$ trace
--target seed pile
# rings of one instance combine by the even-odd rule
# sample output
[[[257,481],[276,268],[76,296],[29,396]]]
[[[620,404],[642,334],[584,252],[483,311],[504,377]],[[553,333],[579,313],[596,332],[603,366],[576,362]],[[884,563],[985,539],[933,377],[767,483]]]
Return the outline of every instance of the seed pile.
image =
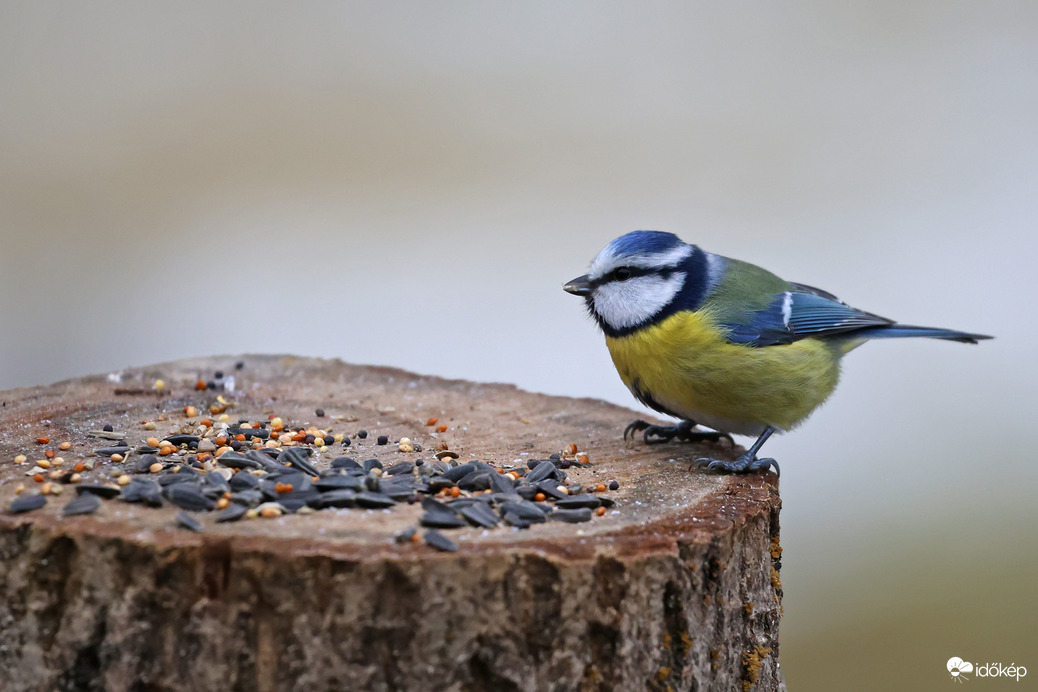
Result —
[[[440,531],[470,527],[489,529],[504,526],[522,529],[548,521],[585,522],[603,514],[615,501],[602,493],[619,488],[617,481],[586,487],[567,478],[566,468],[588,465],[587,456],[578,454],[574,444],[548,458],[528,461],[525,467],[505,469],[480,461],[459,462],[458,454],[440,442],[434,459],[406,459],[387,466],[375,457],[361,461],[349,456],[336,456],[327,468],[319,469],[314,462],[338,443],[344,453],[351,445],[351,435],[312,428],[291,428],[275,415],[260,423],[243,419],[232,424],[225,411],[234,404],[221,397],[208,411],[220,418],[191,421],[165,437],[149,436],[134,448],[127,441],[128,435],[108,425],[89,434],[108,443],[93,450],[93,458],[77,461],[71,469],[62,469],[63,459],[50,454],[27,473],[40,485],[40,494],[21,493],[9,506],[9,513],[31,512],[45,506],[48,495],[60,494],[63,486],[74,486],[77,495],[60,510],[67,517],[95,513],[105,501],[121,501],[153,507],[172,505],[179,510],[175,523],[186,530],[204,531],[197,513],[211,513],[217,523],[348,508],[389,510],[399,503],[421,504],[425,543],[438,550],[455,551],[458,545]],[[404,436],[395,443],[398,453],[422,452],[421,445]],[[397,542],[419,541],[417,527],[396,535]],[[83,477],[116,468],[114,482]],[[198,416],[198,408],[189,404],[182,410],[186,417]],[[374,443],[381,448],[390,444],[388,435],[378,435]],[[157,427],[154,421],[141,421],[146,435]],[[366,440],[369,431],[357,430],[352,439]],[[36,444],[47,445],[51,439],[40,435]],[[94,470],[96,458],[110,461]],[[14,460],[25,465],[28,459],[21,454]],[[72,444],[63,441],[59,449],[68,450]],[[325,418],[325,411],[317,408],[315,416]],[[426,425],[435,427],[438,419],[430,418]]]

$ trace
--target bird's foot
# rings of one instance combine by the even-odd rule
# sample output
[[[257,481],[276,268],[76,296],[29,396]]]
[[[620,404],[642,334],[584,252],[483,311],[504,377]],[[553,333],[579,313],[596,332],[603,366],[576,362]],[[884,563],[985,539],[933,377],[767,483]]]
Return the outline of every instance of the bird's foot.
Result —
[[[732,438],[726,433],[711,431],[694,431],[695,422],[686,420],[674,425],[666,426],[651,424],[643,420],[639,419],[630,423],[624,430],[624,439],[634,439],[638,432],[644,431],[643,439],[646,444],[660,444],[676,440],[684,442],[718,441],[724,437],[734,444]]]
[[[712,471],[717,471],[721,473],[751,473],[760,470],[768,470],[773,467],[778,478],[780,474],[779,464],[772,458],[756,458],[749,453],[745,453],[732,461],[719,460],[710,458],[698,458],[693,465]]]

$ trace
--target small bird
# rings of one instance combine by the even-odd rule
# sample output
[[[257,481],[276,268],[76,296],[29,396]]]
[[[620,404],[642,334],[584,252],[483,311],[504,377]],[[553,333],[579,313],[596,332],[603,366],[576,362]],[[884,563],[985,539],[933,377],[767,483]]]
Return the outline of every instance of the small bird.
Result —
[[[638,419],[625,428],[624,439],[643,430],[645,443],[714,440],[733,434],[758,436],[751,448],[733,461],[699,458],[697,464],[719,472],[743,473],[779,467],[773,458],[757,458],[757,453],[772,434],[793,429],[830,396],[838,382],[840,358],[869,339],[923,337],[970,343],[993,337],[947,329],[909,326],[851,307],[826,291],[784,280],[756,265],[707,252],[663,231],[634,231],[613,240],[594,259],[587,274],[564,284],[564,290],[585,299],[587,309],[604,333],[611,357],[625,385],[644,405],[682,421],[674,426],[659,426]],[[714,432],[692,430],[698,423],[711,428]]]

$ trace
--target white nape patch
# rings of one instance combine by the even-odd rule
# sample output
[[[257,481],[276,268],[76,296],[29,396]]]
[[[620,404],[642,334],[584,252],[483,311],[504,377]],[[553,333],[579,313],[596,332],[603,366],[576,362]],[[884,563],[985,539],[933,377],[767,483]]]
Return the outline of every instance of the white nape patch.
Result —
[[[792,305],[792,293],[788,291],[784,293],[782,309],[783,324],[788,328],[791,317]]]
[[[684,285],[686,274],[682,272],[674,272],[668,278],[658,275],[637,276],[623,281],[609,282],[598,287],[593,294],[594,312],[614,330],[621,330],[636,326],[649,320],[672,301]]]
[[[707,279],[706,284],[706,293],[709,294],[717,285],[724,274],[727,264],[727,260],[725,257],[708,252],[702,251],[707,263],[706,275]]]
[[[617,255],[610,245],[603,249],[593,261],[588,272],[588,277],[593,280],[603,277],[615,269],[622,266],[635,268],[654,269],[659,268],[674,267],[692,254],[694,247],[690,245],[682,245],[663,252],[638,254]]]

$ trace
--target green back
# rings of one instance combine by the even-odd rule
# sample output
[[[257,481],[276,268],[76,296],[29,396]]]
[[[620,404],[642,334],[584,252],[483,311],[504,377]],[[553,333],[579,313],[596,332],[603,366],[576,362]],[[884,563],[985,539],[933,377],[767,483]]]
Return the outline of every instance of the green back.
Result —
[[[744,325],[750,324],[754,312],[765,310],[775,300],[776,296],[791,289],[789,283],[761,267],[735,259],[723,258],[725,262],[725,272],[720,282],[707,296],[701,308],[708,310],[721,323]]]

